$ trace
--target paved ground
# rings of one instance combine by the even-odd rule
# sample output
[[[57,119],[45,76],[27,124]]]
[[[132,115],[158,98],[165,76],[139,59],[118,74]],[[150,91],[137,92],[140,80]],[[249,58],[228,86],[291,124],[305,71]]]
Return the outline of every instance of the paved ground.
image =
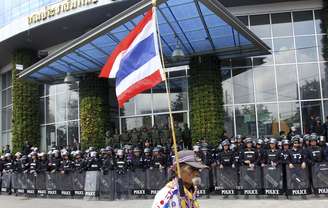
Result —
[[[9,208],[112,208],[130,208],[134,207],[141,208],[150,208],[153,200],[136,200],[116,201],[112,202],[106,201],[92,201],[80,200],[58,199],[30,199],[22,197],[4,196],[0,196],[0,207]],[[323,199],[299,200],[269,200],[267,199],[263,200],[259,199],[259,200],[250,199],[246,200],[242,199],[234,200],[227,199],[223,200],[217,199],[205,199],[200,201],[202,208],[270,208],[328,208],[328,197]]]

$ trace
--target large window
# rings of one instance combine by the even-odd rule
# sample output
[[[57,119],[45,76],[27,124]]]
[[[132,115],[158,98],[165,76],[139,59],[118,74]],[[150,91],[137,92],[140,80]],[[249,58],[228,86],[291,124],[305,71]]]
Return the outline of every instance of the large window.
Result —
[[[222,81],[225,116],[225,129],[229,135],[240,134],[258,137],[272,135],[278,135],[279,131],[288,132],[293,125],[297,128],[299,133],[307,133],[313,131],[314,122],[323,121],[325,115],[328,115],[328,63],[324,55],[325,51],[323,40],[327,34],[321,28],[320,12],[316,10],[301,11],[266,14],[257,14],[241,17],[250,29],[260,37],[266,44],[272,48],[272,55],[233,60],[222,60]]]
[[[0,148],[5,145],[10,144],[11,137],[12,117],[12,72],[10,71],[1,75],[1,104],[1,131]]]
[[[53,146],[65,147],[71,145],[75,142],[78,142],[80,137],[79,130],[79,93],[78,88],[70,85],[64,84],[59,84],[57,85],[44,85],[42,88],[42,95],[40,99],[41,123],[41,149],[45,150]]]
[[[121,131],[125,131],[137,128],[145,127],[149,128],[155,125],[161,128],[167,126],[169,121],[168,116],[168,103],[165,83],[163,82],[153,88],[138,95],[128,101],[125,105],[123,109],[120,109],[120,121]],[[177,125],[181,127],[186,123],[188,125],[188,93],[187,66],[183,66],[179,67],[168,69],[168,85],[170,92],[171,107],[174,114],[174,119]]]

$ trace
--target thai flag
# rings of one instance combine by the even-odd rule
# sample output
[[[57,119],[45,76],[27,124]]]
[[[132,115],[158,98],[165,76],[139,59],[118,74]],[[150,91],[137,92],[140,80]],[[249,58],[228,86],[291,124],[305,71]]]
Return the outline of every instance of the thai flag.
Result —
[[[155,86],[159,83],[164,80],[163,73],[163,68],[161,63],[156,25],[155,13],[154,9],[150,9],[146,14],[142,20],[138,24],[116,47],[102,69],[99,77],[108,78],[116,78],[116,94],[120,108],[124,106],[124,103],[136,95]]]

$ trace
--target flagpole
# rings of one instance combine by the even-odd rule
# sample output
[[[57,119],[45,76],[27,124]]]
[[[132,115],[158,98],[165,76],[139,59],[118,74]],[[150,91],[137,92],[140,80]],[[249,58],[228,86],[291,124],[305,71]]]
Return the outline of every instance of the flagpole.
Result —
[[[168,83],[165,71],[164,57],[163,55],[162,46],[161,42],[160,35],[159,27],[156,14],[157,2],[157,0],[152,0],[153,10],[153,16],[154,14],[156,18],[155,18],[157,30],[157,34],[161,59],[162,64],[163,68],[162,77],[164,77],[166,92],[168,102],[168,106],[170,122],[172,132],[173,146],[175,156],[176,166],[177,170],[178,178],[181,179],[181,175],[179,159],[177,144],[175,130],[174,125],[174,121],[171,107],[171,103],[170,92],[168,87]]]

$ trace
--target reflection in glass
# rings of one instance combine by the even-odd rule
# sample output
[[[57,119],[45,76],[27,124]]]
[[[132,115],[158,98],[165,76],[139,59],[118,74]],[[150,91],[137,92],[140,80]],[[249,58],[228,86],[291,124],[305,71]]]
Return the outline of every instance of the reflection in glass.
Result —
[[[62,94],[58,94],[60,95],[56,95],[56,122],[58,122],[65,121],[66,119],[66,97],[65,93],[64,95]]]
[[[273,35],[274,37],[285,36],[292,36],[293,32],[292,32],[291,13],[289,12],[287,13],[281,13],[273,14],[271,15],[272,21],[272,25]]]
[[[315,16],[315,20],[316,32],[317,34],[324,33],[323,29],[321,27],[321,22],[322,24],[321,17],[321,13],[320,15],[321,11],[320,10],[316,10],[315,12],[314,10]]]
[[[154,124],[159,128],[169,127],[170,125],[169,120],[170,122],[169,116],[168,114],[164,114],[162,115],[155,115],[154,118]],[[187,124],[188,122],[187,113],[174,113],[173,115],[173,119],[175,123],[175,127],[184,128],[184,124]]]
[[[2,131],[3,131],[8,129],[7,124],[7,119],[8,115],[7,117],[8,112],[7,108],[2,109],[2,113],[1,111],[2,115],[1,118],[2,122],[0,123],[2,123],[1,127]]]
[[[276,64],[293,63],[295,63],[295,49],[294,45],[293,38],[276,38],[273,40],[274,44],[275,58]]]
[[[279,106],[280,125],[281,131],[283,131],[287,134],[292,126],[294,126],[299,129],[300,127],[300,113],[299,109],[300,107],[298,102],[291,102],[289,103],[280,103]]]
[[[223,93],[223,98],[224,104],[232,104],[232,100],[233,98],[232,94],[233,84],[232,86],[231,70],[229,69],[221,69],[221,73],[222,83],[221,81]]]
[[[151,105],[151,92],[149,89],[148,91],[141,93],[134,97],[135,102],[136,106],[136,113],[137,115],[142,114],[148,114],[152,112]]]
[[[236,126],[237,134],[252,136],[256,136],[256,124],[255,113],[255,109],[254,105],[239,105],[235,107],[236,122]]]
[[[68,145],[70,145],[74,144],[74,141],[78,142],[79,140],[79,123],[76,121],[72,122],[68,122]]]
[[[62,123],[64,124],[58,124],[56,125],[57,141],[57,146],[60,147],[66,147],[67,143],[67,127],[66,123]]]
[[[152,99],[153,103],[154,113],[159,112],[168,112],[168,106],[167,102],[166,91],[164,82],[161,83],[152,89]]]
[[[326,58],[324,58],[328,56],[326,55],[328,55],[326,50],[325,49],[324,45],[326,44],[325,42],[327,39],[327,35],[317,35],[318,53],[319,51],[319,61],[326,61]]]
[[[316,45],[315,36],[304,36],[300,37],[295,37],[296,45],[297,60],[300,64],[300,62],[312,62],[317,60],[317,52]]]
[[[294,100],[298,99],[298,90],[296,65],[285,65],[283,66],[277,66],[276,69],[277,76],[278,92],[278,97],[279,101]]]
[[[124,104],[124,108],[121,108],[120,111],[120,115],[123,116],[135,115],[135,101],[133,97],[132,99],[131,99]]]
[[[224,106],[224,130],[226,131],[228,136],[230,137],[234,135],[234,126],[233,111],[233,107],[229,106]]]
[[[325,120],[328,115],[328,100],[324,100],[323,103],[325,111],[325,112],[324,119],[325,117]],[[324,120],[323,123],[325,122]]]
[[[233,76],[233,82],[234,98],[234,102],[237,103],[247,103],[254,102],[254,98],[253,79],[253,71],[249,68],[244,68],[240,69],[234,69],[232,70]]]
[[[78,114],[79,96],[78,92],[74,91],[69,91],[68,95],[67,108],[67,112],[68,120],[73,120],[78,119]]]
[[[270,19],[268,14],[263,14],[265,15],[251,15],[250,18],[250,23],[251,27],[250,28],[258,37],[263,38],[267,37],[271,37],[271,32]]]
[[[47,146],[49,150],[52,146],[56,146],[57,142],[56,137],[56,130],[55,125],[47,125],[46,128],[46,136]]]
[[[315,99],[320,98],[320,90],[319,75],[318,64],[300,64],[298,65],[299,75],[300,91],[301,95],[301,99]]]
[[[272,135],[278,135],[279,133],[278,117],[278,113],[277,104],[258,104],[257,106],[258,126],[259,132],[259,136]]]
[[[44,124],[45,122],[45,98],[41,98],[40,101],[39,106],[40,104],[40,120],[41,124]]]
[[[324,98],[328,98],[328,62],[320,64],[321,80],[323,95]],[[328,108],[327,111],[328,113]]]
[[[173,79],[169,80],[170,95],[172,110],[174,111],[187,110],[187,80],[184,78],[180,78],[182,79]]]
[[[55,96],[48,96],[50,97],[46,97],[46,119],[47,123],[54,123],[55,121]]]
[[[130,130],[135,128],[139,128],[143,127],[150,128],[152,125],[151,117],[149,116],[144,116],[146,117],[141,117],[127,118],[123,118],[122,121],[122,129],[123,131]]]
[[[313,16],[313,12],[311,11],[301,11],[299,12],[293,12],[294,30],[295,35],[300,35],[313,34],[315,33],[314,28]]]
[[[321,120],[322,116],[321,103],[321,101],[306,101],[308,102],[303,102],[301,103],[302,113],[303,129],[304,133],[314,133],[310,131],[313,131],[314,129],[315,120]]]
[[[47,150],[47,146],[46,131],[46,126],[41,126],[40,131],[41,140],[40,143],[40,148],[42,151],[46,151]]]
[[[275,101],[276,99],[275,77],[275,75],[273,67],[255,67],[254,70],[254,80],[255,84],[256,100],[258,102]]]

